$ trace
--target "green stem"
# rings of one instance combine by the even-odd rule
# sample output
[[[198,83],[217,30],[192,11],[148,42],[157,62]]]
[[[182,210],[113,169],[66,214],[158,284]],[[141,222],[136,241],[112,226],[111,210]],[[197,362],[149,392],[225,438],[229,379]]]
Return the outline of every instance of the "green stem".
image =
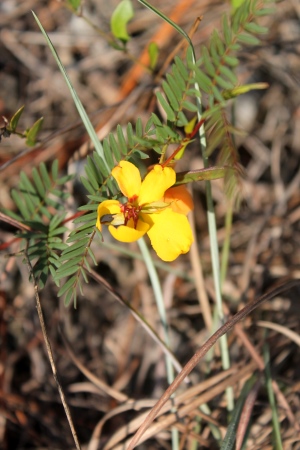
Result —
[[[212,195],[211,183],[209,180],[205,182],[207,207],[208,226],[212,263],[212,268],[216,299],[216,307],[219,319],[223,325],[225,319],[224,316],[222,304],[221,283],[220,272],[219,253],[217,237],[217,227]],[[220,339],[221,356],[223,369],[226,370],[230,368],[230,361],[229,352],[226,333]],[[204,167],[205,168],[209,168],[209,161],[206,152],[207,145],[205,131],[204,122],[199,129],[199,137]],[[232,386],[226,389],[227,403],[227,407],[228,411],[232,411],[234,407],[233,394]],[[201,121],[202,108],[201,97],[197,97],[196,100],[198,108],[198,120]],[[190,44],[192,49],[194,64],[196,61],[195,52],[192,44]],[[195,88],[201,93],[198,83],[195,83]]]
[[[148,248],[143,238],[138,240],[139,247],[146,265],[148,273],[151,283],[160,319],[162,325],[165,344],[170,348],[169,328],[168,326],[166,313],[164,301],[161,286],[157,272],[152,258]],[[167,355],[165,355],[166,366],[168,383],[171,384],[174,379],[174,370],[171,358]],[[178,430],[173,427],[172,430],[172,450],[178,450],[179,437]]]
[[[229,255],[230,247],[230,242],[232,226],[233,212],[233,202],[228,200],[228,204],[226,212],[225,223],[225,238],[222,251],[221,264],[221,286],[223,286],[224,280],[225,282],[228,266]]]

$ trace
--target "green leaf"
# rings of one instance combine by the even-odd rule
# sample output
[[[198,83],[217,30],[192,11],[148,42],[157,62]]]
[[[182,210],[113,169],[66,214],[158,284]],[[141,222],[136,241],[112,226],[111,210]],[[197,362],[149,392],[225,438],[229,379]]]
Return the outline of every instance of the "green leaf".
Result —
[[[142,138],[143,136],[143,126],[142,121],[139,117],[136,122],[136,127],[135,125],[136,131],[136,137]]]
[[[94,264],[96,266],[98,265],[97,262],[95,258],[95,256],[93,252],[89,246],[87,249],[88,253]]]
[[[85,229],[71,236],[67,239],[68,244],[69,243],[77,241],[77,240],[85,237],[92,233],[93,229],[91,226],[91,229]]]
[[[72,289],[70,289],[67,293],[64,300],[64,304],[67,308],[72,300],[73,298],[74,304],[75,307],[76,303],[76,291]]]
[[[242,5],[245,1],[246,0],[231,0],[232,11],[234,12],[234,11]]]
[[[233,71],[227,67],[225,66],[220,66],[219,69],[220,73],[226,77],[228,78],[228,79],[233,85],[237,84],[237,78]]]
[[[264,34],[268,32],[270,30],[266,27],[264,27],[257,24],[253,22],[252,22],[244,25],[244,29],[250,33],[255,34]]]
[[[109,167],[112,168],[113,168],[115,164],[114,157],[114,153],[112,149],[107,145],[104,146],[104,142],[103,144],[103,148],[106,159]],[[100,164],[101,166],[101,162],[100,160]],[[107,144],[107,141],[106,142]]]
[[[175,95],[171,88],[166,81],[163,81],[162,84],[163,89],[173,110],[178,111],[179,107],[179,104]]]
[[[18,208],[22,215],[24,219],[29,220],[30,218],[30,214],[22,198],[17,190],[13,189],[11,192],[12,199],[13,199]]]
[[[167,81],[179,104],[181,102],[183,94],[183,92],[178,84],[175,79],[174,76],[168,73],[166,75]]]
[[[151,42],[148,47],[148,51],[150,62],[150,67],[152,70],[155,69],[157,62],[159,53],[159,49],[157,43],[155,42]]]
[[[80,177],[81,182],[85,188],[90,194],[94,195],[97,191],[97,189],[94,189],[94,188],[91,184],[86,178],[82,176],[81,179]]]
[[[106,200],[106,198],[97,196],[97,204],[93,204],[91,203],[84,205],[81,206],[77,209],[80,211],[89,211],[93,210],[93,211],[97,210],[98,206],[99,203],[105,200]]]
[[[223,60],[224,58],[225,63],[233,67],[237,66],[239,64],[239,60],[235,57],[226,55],[223,55]]]
[[[73,276],[62,286],[57,295],[60,297],[61,296],[73,286],[76,282],[77,278],[76,276]]]
[[[49,237],[51,237],[63,234],[64,233],[69,230],[64,226],[60,226],[62,227],[59,227],[53,230],[54,231],[49,231]]]
[[[178,116],[179,122],[178,120],[177,122],[177,126],[184,126],[187,125],[188,121],[188,120],[183,112],[184,111],[180,111],[178,112]],[[179,123],[178,122],[182,123],[181,124],[182,125],[179,125]]]
[[[37,120],[29,130],[25,132],[26,136],[26,145],[30,146],[34,146],[36,143],[36,138],[42,126],[44,118],[42,116],[41,118]]]
[[[45,164],[43,163],[41,163],[39,168],[43,181],[45,185],[48,190],[50,189],[52,184],[51,181],[50,177],[49,177],[47,169]]]
[[[127,24],[132,18],[134,14],[133,8],[130,0],[122,0],[116,8],[113,13],[111,19],[111,30],[114,36],[119,39],[123,42],[126,43],[130,38],[127,32]]]
[[[99,186],[102,184],[103,178],[103,177],[107,177],[110,173],[112,168],[108,166],[107,161],[104,165],[104,160],[101,158],[97,152],[93,152],[93,156],[95,173]]]
[[[212,37],[212,38],[214,41],[216,48],[217,51],[219,55],[220,56],[222,57],[225,51],[225,48],[223,43],[217,31],[218,30],[214,30]]]
[[[76,11],[81,5],[81,0],[67,0],[67,1],[72,8]]]
[[[270,15],[274,14],[275,10],[276,12],[275,8],[262,8],[262,9],[255,11],[255,16],[259,17],[262,16]]]
[[[224,39],[227,46],[229,46],[231,42],[232,37],[232,33],[230,25],[228,19],[228,18],[224,13],[222,20],[222,24]]]
[[[180,74],[185,81],[188,81],[189,79],[189,75],[187,70],[184,64],[181,59],[177,56],[175,57],[175,61],[176,67],[177,67]]]
[[[225,172],[226,170],[228,170],[223,167],[212,167],[205,169],[201,169],[187,172],[177,173],[176,176],[176,181],[175,185],[179,185],[188,183],[193,181],[212,180],[222,178],[224,178]]]
[[[237,35],[237,39],[238,41],[248,45],[254,45],[252,46],[258,45],[260,44],[260,40],[254,36],[250,35],[251,34],[246,34],[242,33],[242,34]]]
[[[183,101],[182,104],[183,107],[189,111],[194,112],[198,112],[198,107],[194,104],[189,101]]]
[[[121,151],[124,155],[127,155],[127,151],[128,152],[126,140],[124,135],[122,127],[119,124],[117,127],[117,135],[119,144]]]
[[[202,53],[203,63],[206,70],[208,74],[212,77],[214,76],[216,71],[215,68],[210,59],[209,53],[206,47],[204,46],[202,46],[201,53]]]
[[[90,220],[92,220],[96,221],[97,216],[97,212],[95,211],[88,213],[82,216],[76,218],[73,222],[74,223],[82,223],[86,222]]]
[[[23,105],[24,106],[20,107],[10,120],[9,127],[11,131],[15,131],[17,127],[19,120],[24,110],[25,106]]]
[[[212,84],[211,88],[214,96],[216,100],[222,104],[223,102],[224,104],[224,99],[221,94],[217,87],[213,85]]]
[[[51,171],[53,180],[56,180],[58,176],[59,164],[58,159],[55,159],[52,164]]]
[[[167,115],[167,119],[171,121],[172,122],[174,122],[176,119],[175,113],[166,100],[163,96],[161,92],[157,91],[156,94],[158,100],[162,107],[165,111]]]
[[[79,268],[79,263],[83,262],[82,261],[82,256],[80,255],[64,264],[57,270],[57,279],[59,278],[63,278],[74,274],[75,273],[76,273]]]
[[[204,92],[209,93],[211,89],[211,81],[209,77],[202,71],[197,67],[194,68],[195,76],[196,80],[200,87]]]
[[[176,84],[181,91],[182,93],[185,89],[186,87],[186,85],[185,81],[176,65],[174,64],[172,67],[172,74],[174,77]]]
[[[34,167],[32,170],[32,174],[34,183],[41,198],[43,198],[46,192],[46,190],[43,183],[39,173],[37,169]]]
[[[69,261],[68,260],[76,257],[80,257],[79,262],[82,258],[86,248],[81,245],[80,247],[71,251],[66,254],[65,253],[59,257],[61,262],[65,261]]]
[[[134,147],[134,143],[133,136],[134,138],[133,128],[131,123],[129,123],[128,122],[126,131],[127,133],[127,139],[129,148],[130,148]]]
[[[149,155],[148,155],[142,151],[138,149],[134,149],[133,152],[133,154],[138,154],[141,160],[142,159],[148,159],[149,157]]]
[[[83,254],[83,252],[84,252],[89,240],[89,237],[87,236],[80,240],[79,240],[66,248],[64,250],[62,253],[62,256],[64,256],[73,251],[76,249],[80,248]]]
[[[227,100],[238,96],[257,89],[266,89],[269,87],[268,83],[254,83],[246,85],[238,86],[230,90],[226,90],[222,92],[223,97]]]

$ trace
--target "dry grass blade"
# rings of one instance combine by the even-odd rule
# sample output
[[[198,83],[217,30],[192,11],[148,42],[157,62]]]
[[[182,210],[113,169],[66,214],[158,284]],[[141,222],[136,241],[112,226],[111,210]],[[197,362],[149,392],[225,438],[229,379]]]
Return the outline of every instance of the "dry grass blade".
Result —
[[[299,334],[298,334],[286,327],[279,324],[274,323],[267,321],[260,321],[256,322],[256,325],[274,330],[282,334],[294,342],[300,347],[300,338]]]
[[[240,324],[235,325],[235,333],[241,340],[251,356],[256,363],[260,371],[264,371],[265,366],[263,360],[254,347],[243,330]],[[298,423],[285,397],[281,391],[275,379],[272,382],[273,389],[277,397],[278,403],[285,412],[287,417],[294,428],[299,432],[300,428]]]
[[[261,385],[261,381],[258,380],[253,387],[250,392],[246,400],[240,417],[239,424],[237,429],[236,438],[236,450],[241,450],[243,442],[251,416],[254,405],[257,397],[258,391]]]
[[[191,372],[201,359],[217,341],[222,336],[232,329],[235,324],[242,320],[263,303],[288,290],[296,286],[300,285],[300,280],[292,280],[272,289],[271,291],[265,294],[246,306],[236,314],[213,334],[195,354],[184,367],[181,373],[176,377],[174,381],[165,392],[158,401],[134,436],[127,449],[128,450],[132,450],[138,443],[141,438],[160,410],[170,397],[177,389],[186,376]]]
[[[121,402],[128,400],[127,395],[122,393],[108,385],[92,373],[81,363],[72,350],[70,345],[67,340],[64,334],[61,329],[61,334],[65,346],[69,355],[76,366],[101,392],[106,394],[118,401]]]
[[[196,386],[194,386],[176,397],[172,401],[167,401],[157,416],[161,416],[157,422],[151,425],[142,438],[142,442],[146,440],[169,427],[176,426],[179,419],[186,417],[188,415],[199,415],[205,422],[217,424],[212,418],[204,414],[198,409],[200,405],[209,401],[223,393],[227,386],[235,384],[238,379],[242,379],[249,376],[254,371],[254,364],[251,363],[244,367],[234,368],[211,377]],[[110,439],[105,446],[105,450],[121,450],[125,444],[118,444],[131,433],[136,431],[137,429],[147,416],[147,412],[145,412],[128,423],[118,430]],[[169,412],[174,405],[178,408],[175,414]],[[207,442],[202,439],[202,444],[207,446]],[[131,440],[127,439],[126,444]]]
[[[37,310],[42,332],[45,345],[52,371],[57,387],[62,404],[66,415],[73,438],[75,445],[77,450],[82,450],[78,439],[76,430],[74,426],[70,410],[66,401],[65,395],[59,380],[56,365],[55,363],[51,346],[48,336],[45,324],[43,312],[39,296],[38,287],[34,274],[30,259],[27,254],[27,248],[24,252],[29,272],[32,278],[34,286],[36,304]]]
[[[126,306],[134,317],[161,348],[164,353],[170,357],[175,368],[179,373],[182,370],[182,366],[171,351],[161,339],[155,331],[145,320],[132,306],[129,302],[124,299],[103,277],[96,272],[90,269],[89,273],[92,278],[104,286],[107,291],[110,292],[113,297],[122,304]],[[185,381],[188,382],[188,376]]]

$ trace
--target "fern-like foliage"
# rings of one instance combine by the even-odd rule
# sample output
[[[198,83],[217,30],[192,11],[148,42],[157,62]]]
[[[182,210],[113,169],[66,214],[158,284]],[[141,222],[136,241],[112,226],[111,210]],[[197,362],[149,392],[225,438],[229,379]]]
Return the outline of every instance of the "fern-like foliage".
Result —
[[[260,43],[256,35],[266,33],[268,28],[260,26],[256,21],[261,17],[269,14],[274,10],[263,7],[266,2],[255,0],[245,0],[230,19],[227,15],[223,15],[221,31],[214,30],[210,39],[209,46],[201,46],[201,56],[198,61],[194,61],[191,48],[187,53],[186,65],[178,57],[172,69],[172,74],[166,76],[166,81],[162,84],[165,95],[157,94],[158,99],[167,114],[168,122],[178,126],[185,124],[186,118],[181,110],[182,106],[191,112],[198,111],[198,107],[185,98],[191,97],[195,100],[198,96],[205,97],[204,111],[201,115],[205,122],[207,145],[207,156],[218,148],[218,164],[226,165],[234,169],[227,172],[225,178],[225,189],[229,197],[237,196],[238,192],[237,186],[240,180],[241,170],[239,164],[239,157],[232,136],[237,130],[230,124],[225,111],[226,101],[234,96],[234,92],[238,82],[235,73],[235,69],[239,62],[236,56],[237,51],[241,49],[241,44],[256,45]],[[182,101],[178,101],[181,95]]]
[[[256,35],[268,31],[256,22],[259,17],[270,14],[271,10],[264,7],[264,2],[259,0],[246,0],[235,12],[232,17],[223,16],[221,32],[213,31],[208,47],[202,46],[200,59],[195,61],[191,47],[187,53],[185,61],[176,56],[170,72],[162,83],[162,89],[156,93],[158,101],[165,112],[167,120],[165,124],[156,114],[152,114],[144,128],[139,118],[134,128],[130,122],[125,129],[118,125],[116,134],[110,134],[103,142],[103,154],[98,150],[88,157],[85,168],[86,176],[80,178],[87,192],[89,203],[79,208],[79,216],[74,221],[78,227],[70,234],[65,244],[60,236],[65,232],[63,205],[66,195],[63,191],[56,188],[67,181],[69,177],[58,178],[58,166],[56,161],[52,166],[50,177],[44,164],[32,171],[32,181],[22,172],[19,189],[12,192],[12,196],[20,212],[21,216],[10,213],[15,218],[26,223],[31,230],[20,234],[27,242],[29,259],[34,262],[34,273],[42,287],[45,283],[50,272],[56,283],[60,285],[59,296],[65,295],[65,304],[68,305],[72,300],[76,303],[77,287],[82,291],[82,279],[86,282],[91,259],[95,265],[97,263],[90,247],[97,232],[95,228],[98,204],[109,198],[117,198],[122,195],[111,175],[112,168],[122,160],[130,160],[137,163],[148,156],[148,152],[153,149],[160,155],[160,162],[165,161],[165,151],[170,144],[185,145],[189,139],[182,130],[189,122],[189,117],[199,112],[199,97],[205,98],[204,110],[201,115],[205,122],[208,155],[218,148],[219,152],[218,163],[232,168],[225,177],[225,185],[230,196],[235,189],[239,178],[238,155],[233,142],[232,135],[235,131],[227,119],[224,107],[237,85],[237,78],[234,71],[238,63],[236,52],[241,48],[241,44],[255,45],[259,43]],[[68,278],[66,282],[61,281]]]
[[[116,198],[120,194],[116,184],[110,173],[114,166],[121,160],[137,161],[148,157],[149,150],[153,149],[163,157],[167,147],[172,143],[180,145],[185,139],[180,129],[189,123],[187,116],[198,112],[197,98],[205,94],[207,101],[206,109],[202,116],[207,120],[208,154],[219,148],[219,163],[232,167],[225,179],[225,184],[228,194],[232,196],[239,178],[238,156],[231,135],[234,131],[225,114],[224,108],[229,92],[237,86],[237,79],[234,70],[238,63],[236,52],[241,48],[241,43],[253,45],[260,43],[255,34],[263,33],[267,30],[256,23],[257,18],[270,13],[270,9],[264,9],[262,2],[246,0],[230,20],[227,16],[223,17],[221,33],[214,31],[208,47],[202,46],[200,59],[194,62],[192,51],[188,51],[185,62],[176,56],[170,72],[162,83],[162,91],[157,92],[157,99],[166,114],[167,122],[163,123],[156,114],[152,115],[143,129],[142,122],[138,119],[135,128],[129,123],[125,131],[121,126],[117,127],[116,135],[111,133],[103,142],[103,149],[107,164],[105,165],[101,157],[96,151],[88,157],[85,168],[86,176],[81,178],[82,183],[88,192],[89,203],[79,208],[83,215],[74,221],[80,225],[70,235],[67,241],[68,246],[62,252],[58,260],[59,266],[54,277],[57,283],[67,277],[71,277],[60,288],[59,295],[65,295],[65,305],[72,301],[76,302],[76,287],[82,290],[81,279],[87,280],[87,270],[89,270],[89,257],[96,264],[91,245],[96,233],[95,227],[98,204],[108,198]]]
[[[89,268],[88,257],[96,264],[91,245],[96,233],[95,228],[98,204],[108,198],[115,198],[120,194],[117,186],[111,175],[111,171],[119,161],[124,160],[136,161],[147,158],[149,150],[154,148],[158,153],[162,153],[162,149],[171,142],[180,142],[182,136],[171,129],[168,125],[164,125],[154,113],[145,126],[142,125],[142,121],[138,119],[135,128],[129,123],[126,128],[126,133],[119,124],[116,135],[111,133],[103,142],[103,149],[108,168],[104,164],[102,159],[95,150],[92,156],[88,156],[85,168],[86,176],[81,177],[81,182],[87,191],[89,202],[78,209],[82,215],[74,220],[74,224],[80,224],[76,230],[72,231],[67,241],[67,245],[58,259],[59,266],[56,271],[55,276],[56,283],[60,283],[63,278],[70,277],[61,287],[58,296],[65,296],[65,304],[68,305],[71,301],[76,302],[77,286],[82,293],[82,277],[87,283],[87,276],[86,272]]]
[[[45,164],[41,162],[39,169],[33,168],[32,173],[32,182],[29,178],[23,171],[20,175],[20,182],[17,188],[12,190],[11,194],[20,214],[7,210],[3,212],[28,226],[28,231],[23,231],[19,233],[19,237],[23,238],[26,242],[26,250],[33,267],[34,276],[38,281],[40,288],[43,288],[50,273],[54,277],[58,268],[60,265],[59,258],[61,251],[65,249],[67,245],[63,242],[62,235],[68,229],[62,224],[65,217],[64,204],[69,194],[63,191],[62,186],[71,179],[71,176],[58,177],[58,162],[56,159],[52,165],[50,175]]]
[[[233,89],[237,84],[237,79],[234,70],[240,61],[236,56],[236,52],[241,49],[241,44],[252,45],[258,45],[260,42],[256,35],[266,33],[268,29],[257,24],[257,19],[270,13],[270,9],[264,8],[264,2],[255,0],[245,0],[230,19],[227,15],[223,16],[221,33],[214,29],[208,47],[202,46],[200,59],[194,64],[188,64],[195,74],[195,80],[199,85],[201,90],[207,94],[208,98],[208,107],[211,108],[217,103],[225,104],[225,98],[224,93]]]

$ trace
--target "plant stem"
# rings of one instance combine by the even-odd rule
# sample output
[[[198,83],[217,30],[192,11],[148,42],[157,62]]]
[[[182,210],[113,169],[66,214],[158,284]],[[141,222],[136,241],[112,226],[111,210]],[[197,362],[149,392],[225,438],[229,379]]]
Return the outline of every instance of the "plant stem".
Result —
[[[81,446],[80,445],[75,427],[72,418],[70,410],[66,400],[64,392],[59,380],[56,366],[49,338],[47,332],[42,308],[39,295],[37,282],[35,277],[31,263],[27,253],[29,240],[27,241],[27,245],[26,249],[24,253],[26,260],[29,272],[32,278],[34,287],[35,297],[37,310],[44,341],[48,357],[51,367],[52,371],[57,387],[61,401],[66,415],[70,429],[72,434],[76,449],[81,450]]]
[[[230,242],[232,226],[233,210],[233,202],[228,200],[228,204],[226,212],[225,223],[225,239],[223,245],[221,261],[221,286],[223,286],[224,280],[225,282],[227,272],[229,256],[230,246]]]
[[[160,319],[162,325],[165,344],[170,348],[170,344],[169,329],[167,321],[165,306],[160,282],[157,273],[156,269],[154,265],[153,260],[144,239],[142,238],[138,240],[139,247],[146,265],[148,273],[151,283]],[[172,361],[169,355],[165,355],[166,366],[168,383],[171,384],[174,379],[174,370],[173,366]],[[179,436],[178,431],[174,426],[172,429],[172,449],[177,450],[179,447]]]
[[[212,268],[216,299],[216,305],[218,316],[222,324],[224,323],[224,316],[222,304],[221,284],[218,245],[216,220],[212,195],[211,182],[209,181],[205,181],[206,193],[207,209],[208,225],[212,263]],[[230,368],[230,361],[227,340],[227,336],[225,335],[220,338],[221,356],[223,369],[226,370]],[[199,138],[203,161],[204,168],[209,168],[209,161],[205,151],[207,147],[204,122],[199,129]],[[232,386],[226,389],[227,403],[227,410],[232,411],[234,406],[233,395],[233,391]],[[201,97],[197,97],[196,100],[198,108],[198,119],[201,123],[202,106]],[[193,46],[191,45],[193,55],[194,63],[196,62],[195,52]],[[195,88],[201,93],[198,83],[195,83]]]

